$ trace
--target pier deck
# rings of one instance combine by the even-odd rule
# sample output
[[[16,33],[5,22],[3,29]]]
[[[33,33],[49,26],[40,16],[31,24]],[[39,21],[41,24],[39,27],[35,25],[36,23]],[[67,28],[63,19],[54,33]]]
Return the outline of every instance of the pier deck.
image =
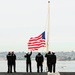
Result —
[[[0,75],[75,75],[75,72],[63,72],[51,73],[43,72],[43,73],[31,72],[33,73],[22,72],[12,73],[0,72]]]
[[[39,73],[35,72],[29,73],[25,72],[27,73],[23,72],[20,72],[12,73],[0,72],[0,75],[47,75],[47,72]]]

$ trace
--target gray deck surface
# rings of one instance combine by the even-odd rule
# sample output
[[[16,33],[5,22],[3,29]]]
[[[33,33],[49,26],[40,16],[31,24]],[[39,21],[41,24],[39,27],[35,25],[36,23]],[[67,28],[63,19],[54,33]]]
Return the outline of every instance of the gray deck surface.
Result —
[[[20,72],[12,73],[0,72],[0,75],[47,75],[47,72],[40,73],[34,72],[30,73],[24,72]]]
[[[60,75],[75,75],[75,72],[60,72]]]
[[[0,75],[75,75],[75,72],[65,72],[53,73],[49,73],[45,72],[41,73],[33,72],[32,73],[22,72],[10,73],[4,72],[0,72]]]

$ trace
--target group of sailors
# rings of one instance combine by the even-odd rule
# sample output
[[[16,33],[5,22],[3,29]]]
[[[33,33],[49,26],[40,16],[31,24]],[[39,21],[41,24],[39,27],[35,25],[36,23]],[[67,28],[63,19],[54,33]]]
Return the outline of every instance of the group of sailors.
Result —
[[[47,60],[47,64],[48,72],[54,72],[55,74],[56,61],[56,56],[54,52],[50,52],[49,50],[49,52],[45,54],[46,60]],[[12,65],[14,69],[14,72],[16,72],[15,67],[16,69],[15,65],[16,67],[15,59],[16,61],[16,56],[13,51],[12,53],[9,52],[7,56],[8,66],[8,73],[11,72],[12,74]],[[38,72],[43,72],[43,65],[44,61],[44,57],[40,52],[36,55],[35,60],[37,64],[37,72],[40,73]],[[32,72],[31,61],[32,50],[29,54],[29,52],[24,55],[24,56],[26,59],[26,72]]]
[[[7,56],[5,57],[7,58],[8,70],[7,72],[10,73],[12,73],[12,66],[14,70],[15,73],[16,71],[16,60],[15,62],[16,58],[16,54],[15,56],[14,52],[8,52]]]

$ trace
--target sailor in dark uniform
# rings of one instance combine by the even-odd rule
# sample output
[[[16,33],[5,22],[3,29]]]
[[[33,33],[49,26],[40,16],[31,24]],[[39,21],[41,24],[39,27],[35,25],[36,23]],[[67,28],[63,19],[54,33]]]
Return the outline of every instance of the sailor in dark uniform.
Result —
[[[37,63],[37,72],[39,72],[39,67],[41,67],[41,73],[43,70],[43,63],[44,59],[42,54],[40,53],[38,53],[35,58],[35,59]]]
[[[51,59],[52,69],[55,74],[56,61],[56,56],[54,52],[52,52]]]
[[[52,72],[52,68],[51,61],[51,52],[49,51],[45,56],[47,59],[47,64],[48,72]]]
[[[16,54],[15,56],[14,52],[12,52],[12,66],[14,70],[15,73],[16,71]]]
[[[12,73],[12,58],[11,60],[12,56],[11,58],[11,52],[8,52],[7,56],[6,57],[7,59],[8,71],[6,72],[11,73]]]
[[[28,73],[28,68],[30,68],[30,72],[32,72],[31,69],[31,58],[32,52],[28,53],[27,52],[25,56],[24,56],[26,59],[26,70]]]

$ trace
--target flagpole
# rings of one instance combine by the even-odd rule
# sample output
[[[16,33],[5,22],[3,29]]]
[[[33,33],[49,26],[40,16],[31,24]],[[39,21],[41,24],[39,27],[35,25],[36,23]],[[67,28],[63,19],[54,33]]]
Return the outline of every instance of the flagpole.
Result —
[[[50,33],[49,35],[50,31],[50,0],[48,0],[48,25],[47,30],[48,28],[47,33],[47,53],[49,50],[49,42],[50,36],[49,38]]]
[[[46,46],[47,50],[46,50],[48,54],[49,48],[49,43],[50,45],[49,41],[50,37],[49,38],[50,34],[50,0],[48,0],[48,19],[47,32],[47,42]],[[49,67],[46,67],[46,72],[48,68]],[[46,66],[47,66],[47,65],[46,64]]]

